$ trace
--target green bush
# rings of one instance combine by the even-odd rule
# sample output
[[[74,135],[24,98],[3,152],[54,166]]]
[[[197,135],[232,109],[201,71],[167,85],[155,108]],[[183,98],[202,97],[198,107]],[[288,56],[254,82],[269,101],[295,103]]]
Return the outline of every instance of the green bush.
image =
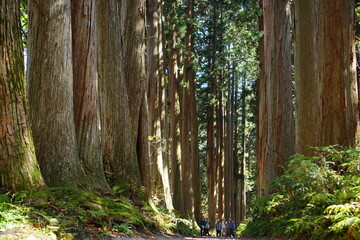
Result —
[[[253,208],[251,221],[250,219],[243,233],[248,235],[267,236],[277,237],[282,236],[304,239],[360,239],[360,159],[359,161],[360,150],[335,146],[315,148],[316,156],[312,157],[308,157],[301,155],[295,155],[289,162],[285,170],[284,175],[276,180],[273,185],[277,193],[265,198],[259,198]]]

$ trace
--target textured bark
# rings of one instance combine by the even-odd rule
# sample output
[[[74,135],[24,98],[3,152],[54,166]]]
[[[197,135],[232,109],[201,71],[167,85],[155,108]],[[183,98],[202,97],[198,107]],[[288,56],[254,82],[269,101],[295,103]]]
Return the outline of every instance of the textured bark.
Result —
[[[0,3],[0,167],[0,188],[4,188],[12,191],[29,190],[44,187],[44,182],[36,159],[31,130],[29,126],[26,97],[23,54],[21,34],[20,15],[20,5],[18,0],[1,0]]]
[[[73,72],[74,82],[73,87],[74,91],[74,117],[79,155],[80,160],[88,177],[89,182],[94,185],[95,188],[103,190],[109,190],[105,177],[103,169],[102,154],[101,130],[100,125],[100,107],[98,81],[97,60],[96,31],[96,15],[95,0],[72,0],[72,32],[73,62]]]
[[[233,149],[234,143],[234,115],[233,117],[234,109],[233,105],[234,101],[233,95],[234,87],[234,79],[227,75],[228,81],[227,85],[228,89],[227,95],[226,114],[226,118],[225,116],[226,121],[225,126],[226,126],[225,149],[225,154],[224,177],[224,191],[225,217],[235,219],[234,212],[235,214],[235,208],[234,206],[235,202],[234,195],[235,191],[233,181],[234,183],[234,153]]]
[[[240,197],[239,204],[239,210],[238,210],[240,214],[239,217],[236,221],[238,223],[246,219],[246,183],[245,179],[246,159],[246,150],[247,152],[246,145],[246,97],[246,80],[244,76],[242,84],[241,99],[241,118],[242,132],[241,141],[242,151],[240,159],[241,163],[240,164],[240,184],[239,199]]]
[[[165,108],[163,92],[164,86],[164,80],[162,72],[163,71],[160,54],[163,50],[162,45],[161,19],[162,15],[161,1],[157,0],[147,0],[148,12],[147,22],[147,65],[148,87],[148,104],[149,102],[150,123],[149,127],[150,129],[151,143],[150,156],[153,168],[156,168],[155,174],[160,176],[162,184],[164,199],[167,209],[173,210],[172,200],[169,177],[169,165],[165,156],[166,154],[166,139],[164,135],[164,125],[163,121]]]
[[[170,145],[171,167],[171,184],[174,208],[183,214],[184,212],[183,202],[182,183],[181,185],[182,180],[180,172],[181,171],[180,164],[181,158],[180,135],[180,123],[179,119],[180,111],[180,107],[178,90],[178,81],[179,77],[178,70],[178,51],[179,50],[175,49],[176,35],[172,29],[172,38],[169,44],[170,48],[169,67],[169,99],[170,127],[170,138],[171,140]]]
[[[257,167],[258,185],[258,192],[263,192],[267,195],[273,191],[269,187],[270,183],[282,174],[282,167],[294,152],[293,116],[292,95],[291,60],[290,29],[290,5],[288,0],[274,1],[276,0],[263,0],[264,30],[264,38],[263,73],[260,78],[259,107],[259,144],[263,144],[258,149]]]
[[[214,224],[216,220],[216,188],[215,184],[216,182],[215,153],[214,126],[214,106],[210,103],[207,110],[208,121],[207,119],[207,143],[206,152],[207,164],[208,198],[208,214],[210,222]],[[214,83],[212,78],[209,83],[210,89],[210,95],[213,95]]]
[[[183,201],[184,211],[187,216],[193,216],[193,198],[192,191],[193,193],[192,178],[192,165],[191,160],[192,162],[190,151],[190,136],[189,115],[190,117],[189,87],[181,86],[181,92],[182,96],[181,97],[180,113],[181,119],[181,171],[182,185]],[[183,82],[189,83],[189,74],[185,69],[184,74]],[[187,67],[187,62],[185,62],[185,66],[184,69],[188,68]]]
[[[28,65],[30,114],[32,125],[36,153],[41,170],[46,183],[50,186],[74,186],[84,185],[86,181],[84,171],[80,164],[76,146],[76,138],[74,121],[73,88],[73,74],[71,40],[71,19],[70,0],[52,0],[42,1],[40,5],[37,1],[29,1],[29,52]]]
[[[150,150],[149,143],[149,113],[147,95],[143,99],[143,103],[141,104],[139,124],[137,148],[138,158],[144,161],[139,161],[139,165],[142,185],[144,186],[147,197],[151,198],[151,170],[150,161],[149,159],[150,155],[149,148]]]
[[[217,202],[218,210],[217,208],[218,214],[218,218],[221,219],[224,217],[224,122],[223,118],[224,116],[223,107],[222,100],[223,102],[222,92],[217,88],[217,97],[216,120],[216,163],[217,177],[217,181],[218,197]]]
[[[256,86],[257,102],[258,100],[257,107],[258,107],[257,112],[256,137],[256,143],[257,163],[256,167],[257,177],[256,181],[259,186],[260,182],[264,182],[265,171],[264,164],[259,163],[258,159],[265,159],[266,136],[267,122],[265,117],[267,113],[266,111],[265,104],[266,103],[265,98],[259,96],[265,96],[265,71],[264,67],[265,59],[264,61],[265,56],[264,45],[264,35],[262,35],[259,40],[259,50],[258,48],[259,56],[259,76],[257,80]],[[262,31],[264,30],[264,21],[263,14],[261,14],[258,20],[259,30]],[[265,196],[265,189],[263,188],[257,187],[256,192],[257,196]],[[259,4],[261,11],[263,8],[263,0],[259,0]]]
[[[217,218],[216,214],[217,204],[217,165],[216,161],[217,161],[215,150],[215,126],[214,128],[215,120],[214,122],[215,109],[214,104],[210,100],[207,111],[208,115],[207,128],[207,146],[206,150],[207,164],[208,195],[208,214],[210,222],[214,225]],[[216,70],[216,33],[216,18],[217,20],[215,0],[213,3],[212,27],[212,31],[213,37],[211,46],[212,48],[212,53],[209,57],[209,65],[213,64],[212,65],[212,72]],[[216,87],[216,78],[212,76],[209,80],[209,94],[212,99],[216,97],[215,85]]]
[[[296,130],[296,150],[300,153],[311,155],[312,151],[309,146],[324,146],[336,144],[354,147],[358,125],[358,93],[356,75],[354,25],[354,0],[330,2],[322,0],[312,1],[295,1],[296,14],[295,43],[295,65],[297,113]]]
[[[149,148],[149,143],[141,141],[138,136],[139,128],[147,128],[150,126],[148,124],[144,126],[139,126],[139,118],[143,118],[142,114],[147,114],[140,111],[147,89],[148,84],[146,79],[145,58],[145,22],[146,0],[134,0],[130,1],[126,0],[121,0],[121,40],[123,44],[124,72],[126,88],[127,90],[129,101],[128,101],[130,113],[130,117],[134,140],[135,144],[146,144],[142,146],[137,145],[137,149],[144,149]],[[149,165],[149,155],[141,155],[137,154],[138,161],[140,165]],[[149,173],[142,171],[142,178],[147,178],[143,174],[150,175],[150,168],[145,170],[149,170]],[[150,131],[147,129],[146,132]]]
[[[97,4],[98,15],[98,43],[99,84],[101,92],[101,113],[103,121],[103,132],[105,141],[104,156],[106,170],[114,174],[116,178],[124,180],[128,184],[138,186],[140,182],[140,176],[139,165],[136,153],[136,144],[132,129],[129,106],[129,102],[124,73],[124,69],[123,48],[120,36],[121,36],[120,11],[121,7],[119,1],[111,0],[103,2]]]
[[[137,138],[139,116],[140,114],[140,108],[147,84],[145,69],[145,19],[144,21],[145,13],[145,8],[146,4],[145,0],[121,0],[121,37],[123,44],[124,69],[125,81],[128,93],[130,114],[134,138]]]
[[[191,56],[192,44],[192,39],[193,29],[191,23],[188,23],[185,35],[185,49],[183,67],[183,83],[181,90],[181,152],[182,150],[181,159],[181,165],[182,185],[183,199],[184,211],[186,215],[193,217],[195,216],[194,207],[194,177],[193,173],[194,165],[198,160],[192,158],[191,147],[191,116],[191,107],[197,107],[191,105],[190,86],[192,81],[194,81],[192,71],[192,60]],[[194,0],[188,0],[187,3],[186,13],[186,17],[189,21],[193,19],[194,4]]]
[[[199,146],[198,133],[199,135],[198,126],[198,120],[197,107],[196,92],[195,73],[192,68],[190,71],[190,81],[189,85],[190,89],[189,88],[190,94],[190,117],[189,115],[190,121],[190,148],[192,163],[192,176],[193,174],[192,181],[193,188],[194,208],[194,214],[196,221],[200,221],[202,215],[201,208],[201,200],[200,177],[200,170],[199,149],[198,151]]]

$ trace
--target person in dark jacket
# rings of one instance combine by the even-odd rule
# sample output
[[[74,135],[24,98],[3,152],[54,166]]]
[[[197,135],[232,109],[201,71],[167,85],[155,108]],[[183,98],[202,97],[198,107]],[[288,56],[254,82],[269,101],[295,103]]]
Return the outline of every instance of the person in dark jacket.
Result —
[[[203,216],[199,224],[200,229],[200,233],[202,237],[203,235],[204,237],[205,231],[206,222],[204,217]]]
[[[221,222],[219,218],[216,222],[215,227],[214,226],[216,233],[216,237],[221,237]]]
[[[208,236],[210,235],[209,231],[210,227],[210,222],[208,218],[206,218],[205,221],[205,235]]]
[[[235,231],[236,225],[234,221],[230,218],[228,222],[229,233],[230,237],[235,237]]]

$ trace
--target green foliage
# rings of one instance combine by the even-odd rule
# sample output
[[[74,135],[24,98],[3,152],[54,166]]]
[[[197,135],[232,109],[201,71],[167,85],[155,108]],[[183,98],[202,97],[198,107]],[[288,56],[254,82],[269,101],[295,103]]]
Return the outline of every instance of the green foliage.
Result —
[[[182,235],[189,236],[196,234],[197,232],[194,227],[192,223],[192,222],[185,220],[181,219],[183,220],[178,219],[176,223],[176,228],[174,229],[174,233],[175,232]]]
[[[28,30],[28,0],[21,0],[20,3],[20,17],[22,29],[22,34],[23,48],[26,49],[27,47],[27,42],[28,36],[27,38]]]
[[[275,237],[282,236],[309,239],[359,239],[360,221],[360,160],[359,162],[360,151],[356,149],[347,148],[336,146],[329,146],[331,147],[314,148],[316,155],[313,157],[308,157],[301,155],[296,155],[290,160],[283,176],[279,178],[273,183],[278,192],[267,198],[259,198],[253,209],[252,218],[247,225],[244,234]]]
[[[154,223],[146,217],[148,214],[142,212],[143,210],[134,206],[140,200],[130,199],[122,195],[114,195],[103,197],[96,194],[73,188],[51,188],[47,198],[41,197],[45,194],[39,193],[19,192],[11,195],[11,198],[6,199],[12,203],[0,202],[0,229],[23,229],[25,224],[30,228],[45,232],[49,234],[53,232],[60,238],[72,239],[74,237],[82,239],[86,239],[90,235],[96,235],[100,238],[111,235],[111,231],[121,231],[125,234],[132,234],[135,230],[150,229],[154,229]],[[99,233],[98,228],[103,230]]]
[[[6,194],[0,194],[0,203],[9,203],[10,201],[10,197]]]
[[[32,236],[37,239],[48,239],[46,240],[56,239],[56,236],[51,232],[49,228],[40,228],[34,227],[30,216],[33,209],[29,207],[23,206],[18,206],[10,203],[4,202],[0,202],[0,231],[5,235],[0,235],[0,239],[28,239],[27,236]]]

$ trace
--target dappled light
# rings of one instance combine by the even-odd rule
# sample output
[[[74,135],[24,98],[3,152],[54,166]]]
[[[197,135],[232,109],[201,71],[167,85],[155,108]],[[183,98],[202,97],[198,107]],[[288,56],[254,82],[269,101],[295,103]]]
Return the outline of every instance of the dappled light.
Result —
[[[295,239],[326,240],[360,240],[360,159],[359,142],[360,2],[353,0],[340,1],[280,0],[0,0],[0,239],[53,240],[136,239],[204,239],[276,240]]]

